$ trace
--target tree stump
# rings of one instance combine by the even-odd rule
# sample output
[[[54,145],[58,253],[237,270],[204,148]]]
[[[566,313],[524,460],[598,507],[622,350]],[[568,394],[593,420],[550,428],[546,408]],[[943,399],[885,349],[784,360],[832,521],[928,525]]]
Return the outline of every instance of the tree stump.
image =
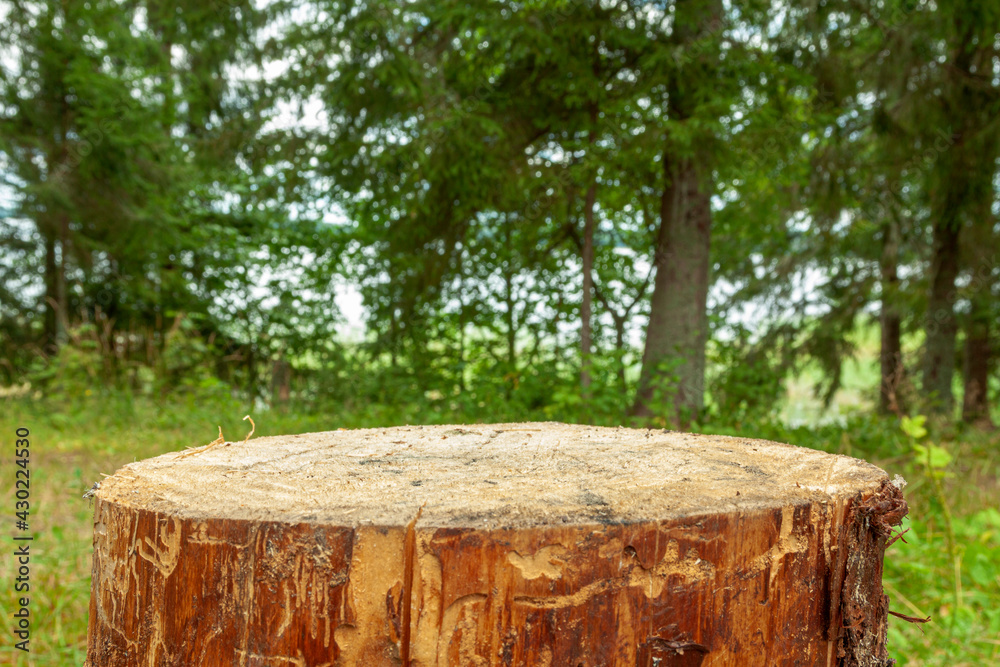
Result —
[[[227,443],[125,465],[97,491],[88,665],[413,666],[643,667],[741,665],[886,665],[887,600],[881,588],[882,559],[891,530],[907,511],[900,492],[881,469],[859,460],[766,441],[662,431],[533,423],[346,430]]]

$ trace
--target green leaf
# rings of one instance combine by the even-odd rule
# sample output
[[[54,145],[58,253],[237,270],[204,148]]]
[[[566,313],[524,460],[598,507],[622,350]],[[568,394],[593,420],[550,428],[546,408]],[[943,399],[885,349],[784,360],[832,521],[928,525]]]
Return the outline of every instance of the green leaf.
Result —
[[[916,440],[921,439],[927,435],[927,431],[925,427],[926,415],[918,415],[912,418],[904,416],[901,421],[901,428],[908,436]]]
[[[939,469],[947,467],[952,461],[953,457],[945,448],[932,444],[927,446],[915,444],[913,448],[916,455],[921,462],[928,463],[932,469]]]

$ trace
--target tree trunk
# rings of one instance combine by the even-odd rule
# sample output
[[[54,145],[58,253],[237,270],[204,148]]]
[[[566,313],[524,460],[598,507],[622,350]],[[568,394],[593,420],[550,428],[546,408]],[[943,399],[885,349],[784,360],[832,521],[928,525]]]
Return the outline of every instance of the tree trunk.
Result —
[[[57,343],[60,347],[68,341],[69,314],[67,288],[67,272],[69,249],[69,218],[65,213],[60,216],[59,233],[59,239],[60,255],[55,284],[56,298],[56,337]]]
[[[398,310],[393,306],[390,322],[390,339],[389,343],[390,347],[390,368],[394,371],[396,370],[398,365],[397,354],[397,347],[399,338],[398,325]]]
[[[950,216],[939,221],[934,227],[934,252],[931,271],[931,287],[925,323],[926,336],[923,381],[923,390],[930,403],[931,411],[950,415],[953,404],[952,382],[955,368],[955,348],[957,329],[954,307],[956,297],[955,282],[959,268],[959,246],[960,224]]]
[[[505,316],[506,332],[506,362],[505,381],[507,398],[509,399],[517,383],[517,359],[516,338],[518,325],[516,315],[516,306],[517,302],[514,287],[513,251],[511,245],[513,241],[509,220],[505,215],[504,222],[504,229],[508,254],[504,266],[504,298],[506,309]]]
[[[459,332],[458,359],[459,363],[458,372],[458,387],[460,392],[464,393],[466,389],[465,371],[466,363],[465,343],[466,339],[466,326],[464,312],[464,304],[463,311],[459,318]]]
[[[707,300],[711,223],[710,194],[691,159],[683,159],[672,164],[664,154],[666,183],[661,200],[661,221],[656,249],[655,264],[656,270],[639,387],[632,414],[643,417],[658,415],[677,425],[697,418],[703,406],[705,359],[705,347],[707,339]]]
[[[582,259],[583,289],[581,307],[581,371],[580,376],[582,395],[585,402],[589,400],[591,393],[591,380],[592,328],[593,278],[594,247],[593,243],[594,229],[594,211],[596,199],[597,179],[596,173],[592,177],[586,195],[584,213],[584,229],[581,252]],[[589,147],[588,151],[593,149],[595,138],[595,127],[597,120],[597,107],[591,104],[590,113],[591,127],[588,138]],[[594,157],[588,154],[589,162],[593,165]]]
[[[246,344],[247,356],[247,386],[246,391],[252,405],[256,402],[256,398],[262,393],[258,381],[257,357],[254,342]]]
[[[901,318],[896,302],[898,298],[899,282],[897,269],[899,248],[899,228],[895,220],[888,220],[884,228],[883,249],[881,263],[881,281],[882,295],[880,320],[881,326],[881,345],[880,356],[881,376],[879,409],[882,414],[902,414],[906,411],[899,391],[904,379],[904,370],[901,346]]]
[[[711,172],[704,157],[695,146],[695,157],[687,153],[690,149],[668,145],[663,152],[664,185],[660,206],[660,225],[654,260],[656,271],[639,386],[632,413],[643,418],[660,414],[668,422],[682,425],[699,418],[704,399],[705,346],[707,341],[707,294],[709,282],[711,222]],[[677,122],[688,120],[696,113],[700,96],[711,84],[714,56],[706,44],[717,43],[722,31],[722,4],[720,0],[678,0],[674,8],[674,24],[669,46],[677,54],[697,43],[698,57],[685,64],[697,65],[695,71],[682,70],[671,74],[668,86],[668,117]]]
[[[556,298],[556,308],[552,326],[553,336],[553,356],[552,371],[558,377],[562,353],[559,328],[561,321],[561,316],[564,305],[563,293],[559,292]]]
[[[581,308],[581,372],[580,377],[583,396],[585,401],[590,398],[591,375],[590,371],[592,347],[592,332],[593,270],[594,248],[593,244],[594,226],[594,210],[596,194],[596,182],[592,182],[586,194],[582,253],[583,290]]]
[[[288,361],[283,358],[277,358],[272,363],[272,384],[271,389],[272,405],[275,406],[287,404],[290,399],[290,391],[292,370]]]
[[[58,305],[59,301],[58,288],[58,270],[56,251],[56,241],[53,235],[44,233],[45,252],[45,313],[43,334],[44,342],[44,349],[47,354],[53,354],[57,352],[59,347],[58,324]]]
[[[986,427],[992,427],[988,394],[989,370],[991,359],[990,322],[990,291],[991,286],[988,284],[974,291],[970,300],[972,308],[967,320],[964,377],[964,391],[962,417],[963,421]]]
[[[516,302],[513,291],[513,277],[508,271],[505,275],[505,304],[506,310],[505,314],[506,330],[506,353],[507,373],[515,373],[517,366],[516,335],[517,331],[516,315],[515,311],[516,307]]]
[[[626,367],[624,357],[626,352],[625,347],[625,325],[628,314],[626,311],[625,316],[619,316],[615,313],[613,313],[615,328],[615,345],[617,360],[617,373],[620,389],[623,397],[627,396],[628,392],[626,377]]]
[[[765,441],[547,423],[416,427],[329,432],[219,444],[127,465],[102,483],[97,493],[87,667],[214,665],[335,665],[347,667],[594,667],[766,665],[886,665],[887,599],[881,588],[883,555],[891,529],[906,514],[906,503],[883,471],[862,461]]]

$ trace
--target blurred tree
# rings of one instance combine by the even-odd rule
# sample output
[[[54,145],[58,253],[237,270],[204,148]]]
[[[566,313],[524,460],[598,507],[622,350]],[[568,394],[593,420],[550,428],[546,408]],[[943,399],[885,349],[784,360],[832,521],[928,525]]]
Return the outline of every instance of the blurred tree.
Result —
[[[212,354],[219,374],[257,396],[269,383],[291,399],[293,378],[314,398],[348,379],[371,400],[464,401],[477,406],[499,391],[513,404],[577,406],[581,420],[600,408],[673,425],[720,414],[771,415],[783,378],[813,362],[823,373],[817,389],[828,404],[841,386],[845,360],[857,353],[857,331],[876,319],[881,330],[879,404],[884,412],[903,413],[913,406],[904,340],[924,338],[923,389],[947,407],[959,357],[964,364],[966,420],[988,413],[997,299],[995,210],[998,149],[997,9],[978,5],[832,2],[794,7],[766,1],[681,0],[675,3],[482,2],[283,0],[259,6],[244,0],[216,4],[65,0],[7,4],[0,33],[11,46],[0,81],[0,163],[9,224],[0,235],[0,340],[6,377],[17,378],[38,350],[53,354],[74,326],[99,320],[101,348],[114,362],[154,364],[171,383]],[[360,287],[368,317],[368,338],[349,350],[335,334],[339,315],[330,290],[347,282]],[[38,278],[18,276],[33,263],[41,267]]]
[[[661,35],[662,42],[649,52],[640,65],[657,93],[665,122],[660,161],[663,176],[659,212],[660,220],[654,254],[655,277],[642,363],[643,369],[632,414],[645,418],[659,411],[652,403],[657,388],[662,392],[660,400],[671,406],[670,422],[683,423],[698,419],[704,400],[705,346],[708,338],[707,297],[710,281],[709,260],[712,226],[711,198],[715,189],[710,151],[718,136],[720,117],[726,114],[741,89],[732,74],[724,69],[723,46],[726,23],[722,3],[715,0],[683,0],[674,4],[669,33]]]
[[[36,305],[45,312],[41,334],[44,349],[51,355],[66,338],[66,328],[85,320],[102,319],[117,333],[107,354],[148,354],[149,344],[162,354],[177,317],[194,317],[203,337],[243,338],[247,360],[259,336],[254,326],[247,330],[225,315],[229,296],[253,293],[244,305],[281,297],[265,288],[298,271],[299,289],[310,287],[289,256],[289,248],[314,248],[321,229],[302,219],[288,226],[284,173],[278,173],[282,147],[256,142],[271,103],[258,78],[235,76],[237,70],[262,66],[256,35],[269,17],[246,2],[176,4],[62,1],[12,4],[1,28],[4,43],[13,45],[10,64],[0,80],[0,148],[6,179],[15,192],[16,207],[9,215],[33,222],[43,259],[42,293]],[[327,238],[314,260],[334,250]],[[331,275],[318,276],[325,292]],[[319,333],[328,341],[330,327]]]
[[[994,338],[997,334],[996,322],[1000,319],[1000,302],[994,294],[998,281],[998,258],[997,249],[1000,245],[1000,226],[993,211],[996,199],[983,206],[979,213],[980,219],[968,230],[963,251],[971,276],[965,291],[970,306],[965,316],[965,342],[964,351],[962,420],[991,429],[993,424],[990,412],[989,387],[990,372],[995,362],[994,348],[996,344]]]
[[[952,405],[958,322],[956,314],[956,280],[972,268],[960,252],[963,229],[986,227],[985,237],[992,236],[993,217],[984,215],[995,199],[994,180],[1000,149],[1000,87],[995,70],[997,54],[996,34],[1000,33],[1000,5],[959,1],[913,10],[892,45],[883,68],[897,77],[891,99],[886,101],[887,112],[911,128],[921,150],[930,157],[927,189],[933,239],[929,274],[930,286],[925,321],[926,338],[922,388],[938,410],[949,412]],[[981,239],[985,232],[972,232]]]
[[[66,340],[66,329],[83,294],[87,275],[103,269],[113,271],[114,260],[103,255],[105,251],[117,259],[129,256],[140,238],[149,241],[144,224],[163,230],[172,209],[161,210],[161,201],[154,202],[169,170],[162,159],[170,147],[156,128],[155,114],[131,95],[140,86],[141,74],[135,67],[142,51],[142,42],[129,34],[129,14],[121,14],[115,2],[13,3],[1,28],[5,43],[16,45],[13,67],[5,69],[0,88],[3,111],[0,147],[10,171],[8,177],[18,190],[16,216],[33,220],[44,251],[44,293],[39,303],[45,311],[43,345],[50,353]]]

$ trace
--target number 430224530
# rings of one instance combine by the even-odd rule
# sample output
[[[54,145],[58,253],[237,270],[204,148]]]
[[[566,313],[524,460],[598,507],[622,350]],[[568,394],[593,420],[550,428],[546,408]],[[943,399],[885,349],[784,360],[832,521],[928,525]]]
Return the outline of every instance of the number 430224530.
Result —
[[[16,449],[15,453],[17,466],[16,475],[16,503],[15,508],[17,518],[19,522],[27,523],[30,506],[29,502],[30,492],[30,471],[28,466],[30,457],[30,442],[29,437],[30,433],[27,428],[21,427],[16,430]]]

